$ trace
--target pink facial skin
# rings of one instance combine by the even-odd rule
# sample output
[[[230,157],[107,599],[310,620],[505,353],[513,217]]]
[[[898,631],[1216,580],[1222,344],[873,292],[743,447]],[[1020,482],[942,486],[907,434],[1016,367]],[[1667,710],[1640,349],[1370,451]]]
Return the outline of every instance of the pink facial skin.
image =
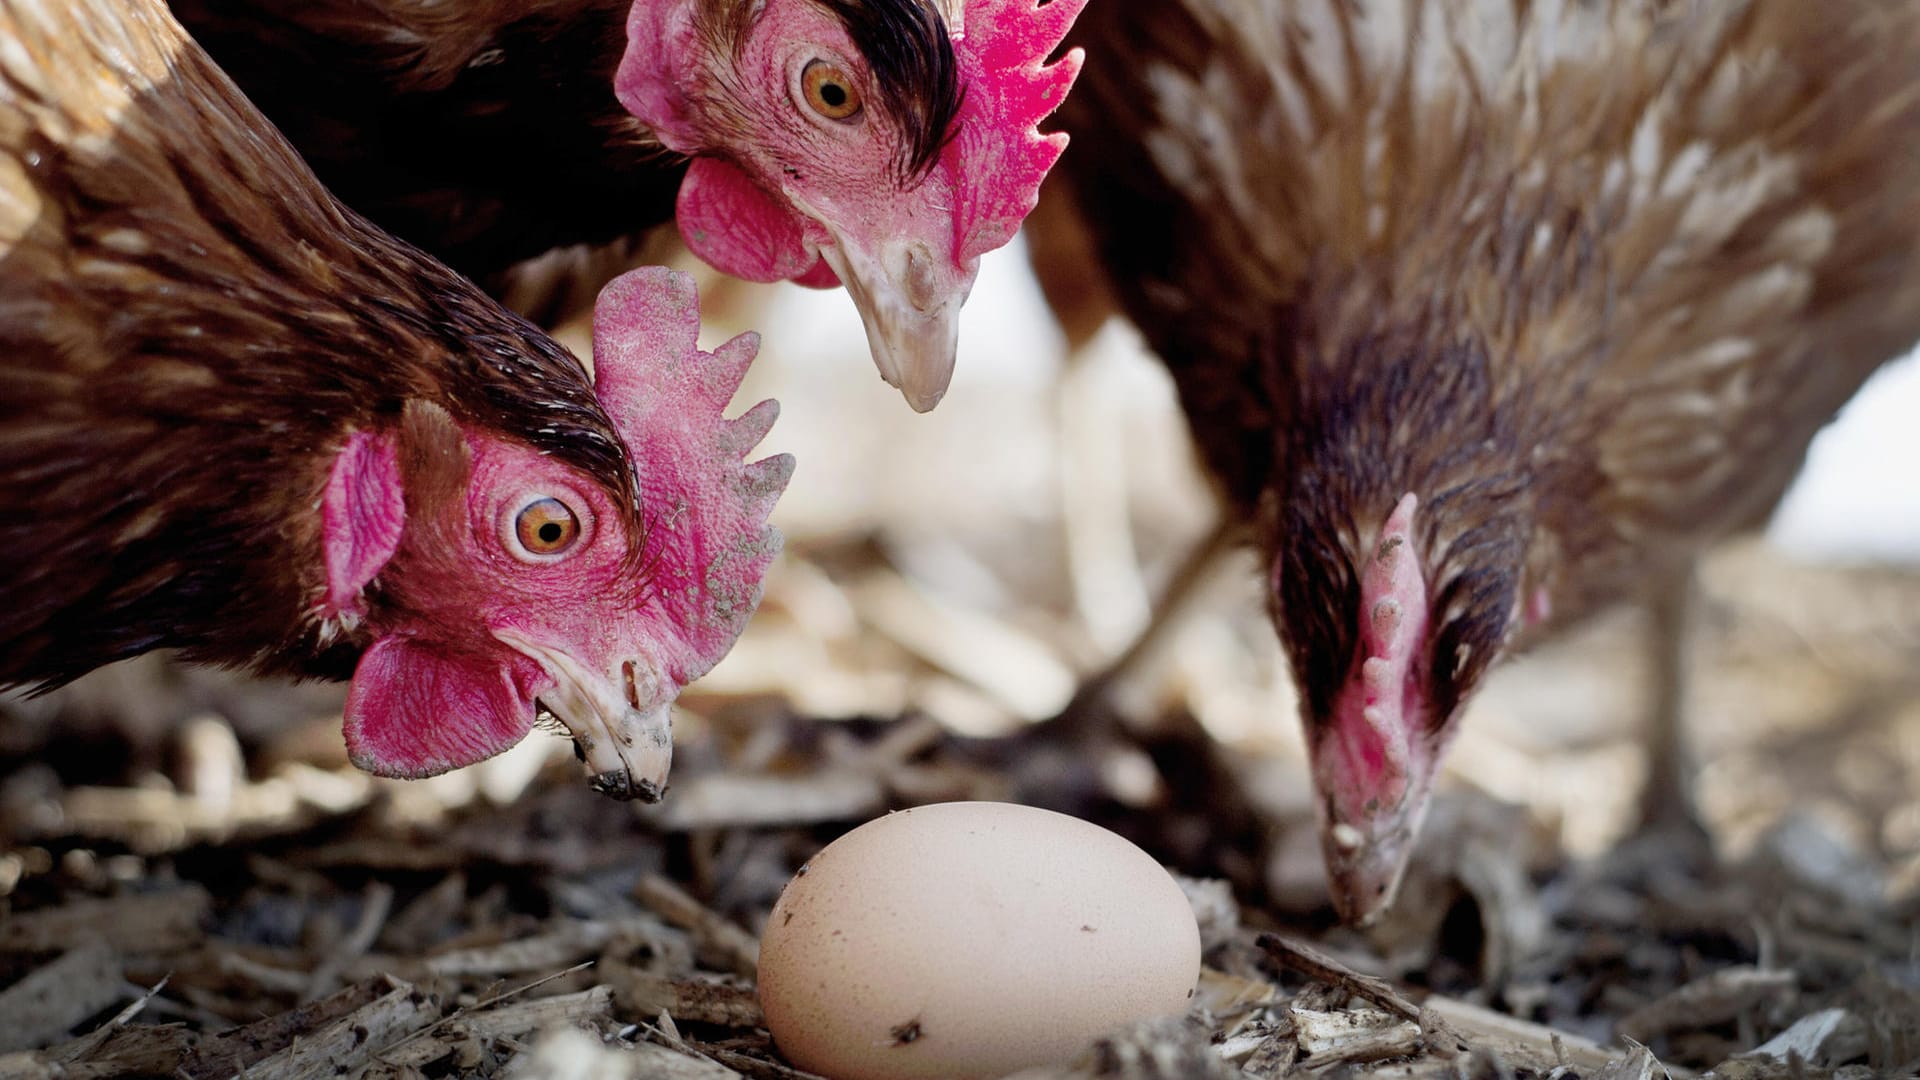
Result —
[[[1390,903],[1404,870],[1411,843],[1424,817],[1442,746],[1428,733],[1434,730],[1424,677],[1429,601],[1412,535],[1417,499],[1409,492],[1395,507],[1361,573],[1360,644],[1349,679],[1334,701],[1333,721],[1310,749],[1315,787],[1319,794],[1323,845],[1336,907],[1348,922],[1365,925]]]
[[[781,543],[765,518],[792,469],[785,454],[745,466],[741,459],[764,436],[778,409],[765,401],[734,422],[720,417],[756,348],[747,334],[708,354],[695,348],[699,310],[690,278],[649,268],[625,275],[603,290],[596,313],[596,393],[632,452],[639,490],[638,518],[600,483],[516,441],[459,426],[438,406],[416,401],[390,431],[353,433],[336,459],[322,504],[327,583],[316,614],[346,625],[359,621],[374,638],[356,669],[346,708],[345,735],[353,763],[380,776],[422,777],[470,764],[509,748],[527,733],[542,706],[570,729],[597,789],[621,797],[656,800],[664,789],[671,756],[670,707],[681,689],[723,657],[759,602],[761,577]]]
[[[1040,135],[1034,125],[1062,102],[1080,67],[1079,49],[1049,67],[1044,60],[1063,38],[1085,0],[1061,0],[1036,8],[1031,0],[968,0],[950,31],[964,100],[937,162],[923,176],[901,177],[896,165],[904,138],[895,118],[885,115],[870,69],[835,15],[808,0],[765,0],[736,50],[707,48],[695,23],[695,0],[637,0],[628,21],[629,46],[615,80],[618,97],[669,149],[695,157],[678,197],[678,222],[689,249],[724,272],[755,281],[791,280],[820,287],[844,282],[859,308],[878,369],[920,412],[933,408],[944,394],[953,368],[958,312],[972,286],[981,253],[1006,244],[1034,204],[1040,182],[1066,144],[1065,134]],[[864,105],[850,117],[834,118],[809,105],[803,82],[809,65],[821,61],[843,72]]]

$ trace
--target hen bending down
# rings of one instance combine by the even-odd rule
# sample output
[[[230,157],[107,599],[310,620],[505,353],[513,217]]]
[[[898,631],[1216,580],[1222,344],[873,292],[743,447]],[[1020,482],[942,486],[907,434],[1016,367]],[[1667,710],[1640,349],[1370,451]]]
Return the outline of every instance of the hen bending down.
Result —
[[[668,711],[678,691],[724,655],[758,601],[760,577],[780,542],[764,520],[792,465],[784,456],[742,466],[776,413],[771,401],[728,423],[720,417],[756,346],[750,337],[702,354],[691,282],[662,270],[635,271],[603,292],[595,327],[596,378],[555,343],[442,266],[341,206],[155,0],[0,0],[0,486],[0,551],[0,685],[56,685],[113,660],[170,647],[197,661],[308,676],[353,677],[344,724],[352,760],[374,773],[419,777],[474,762],[517,743],[544,707],[571,730],[597,788],[622,796],[658,797],[671,756]]]
[[[349,205],[470,274],[486,277],[556,246],[614,240],[673,215],[690,250],[721,270],[746,280],[846,286],[860,310],[878,369],[919,410],[931,409],[945,392],[954,362],[958,316],[983,254],[1010,240],[1067,139],[1034,130],[1065,96],[1080,63],[1077,54],[1043,67],[1085,0],[868,0],[326,0],[291,5],[249,0],[173,0],[173,9]]]
[[[1088,70],[1062,116],[1077,138],[1062,167],[1126,310],[1172,369],[1199,445],[1240,516],[1256,525],[1273,616],[1298,682],[1336,905],[1349,920],[1366,921],[1391,901],[1463,707],[1494,663],[1605,605],[1678,580],[1702,546],[1763,521],[1798,469],[1810,439],[1878,365],[1920,338],[1920,6],[1874,0],[1584,3],[1180,0],[1159,5],[1095,5],[1079,22]]]

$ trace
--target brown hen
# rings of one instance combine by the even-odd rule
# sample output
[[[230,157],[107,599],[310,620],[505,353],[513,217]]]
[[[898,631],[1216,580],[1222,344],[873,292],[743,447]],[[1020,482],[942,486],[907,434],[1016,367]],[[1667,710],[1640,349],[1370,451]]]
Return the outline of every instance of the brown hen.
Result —
[[[1705,545],[1763,522],[1800,466],[1808,441],[1876,368],[1920,338],[1920,5],[1877,0],[1590,3],[1176,0],[1158,5],[1093,4],[1072,40],[1088,49],[1086,74],[1062,115],[1076,139],[1061,168],[1123,306],[1172,370],[1199,445],[1239,517],[1256,525],[1273,615],[1298,681],[1336,906],[1362,922],[1390,903],[1462,708],[1493,664],[1609,603],[1653,591],[1672,626],[1689,563]],[[1670,648],[1664,690],[1669,713],[1677,696]]]
[[[759,601],[759,577],[779,546],[764,520],[791,462],[740,463],[774,416],[770,406],[728,423],[719,418],[754,349],[747,338],[701,354],[691,282],[662,270],[637,271],[607,287],[597,314],[595,376],[556,343],[437,262],[340,205],[156,0],[0,0],[0,504],[0,685],[55,686],[111,661],[166,647],[196,661],[304,676],[354,678],[344,722],[353,760],[382,775],[422,776],[476,761],[518,742],[544,710],[571,730],[597,786],[613,794],[657,798],[667,779],[669,710],[678,689],[719,659]]]

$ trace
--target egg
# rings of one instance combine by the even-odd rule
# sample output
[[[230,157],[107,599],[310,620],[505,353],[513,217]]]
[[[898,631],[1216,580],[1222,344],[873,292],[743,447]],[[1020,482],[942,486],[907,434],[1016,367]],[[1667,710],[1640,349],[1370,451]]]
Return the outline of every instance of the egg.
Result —
[[[930,805],[893,813],[852,830],[819,852],[784,889],[763,932],[758,973],[759,996],[773,1041],[792,1064],[837,1080],[996,1077],[1019,1069],[1069,1060],[1101,1034],[1136,1020],[1185,1012],[1198,978],[1200,937],[1191,906],[1169,874],[1137,846],[1107,830],[1070,816],[1009,803],[965,802]]]

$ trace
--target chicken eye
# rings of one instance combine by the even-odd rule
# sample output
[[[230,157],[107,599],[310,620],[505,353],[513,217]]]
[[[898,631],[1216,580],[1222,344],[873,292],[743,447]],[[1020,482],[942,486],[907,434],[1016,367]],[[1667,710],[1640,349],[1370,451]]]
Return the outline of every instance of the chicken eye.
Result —
[[[808,106],[821,116],[837,121],[850,119],[861,111],[863,103],[859,92],[846,72],[827,61],[816,59],[809,62],[803,70],[801,78],[803,92]]]
[[[573,545],[580,533],[580,520],[566,504],[552,497],[543,497],[522,508],[515,518],[515,536],[522,548],[533,555],[552,555],[561,553]]]

